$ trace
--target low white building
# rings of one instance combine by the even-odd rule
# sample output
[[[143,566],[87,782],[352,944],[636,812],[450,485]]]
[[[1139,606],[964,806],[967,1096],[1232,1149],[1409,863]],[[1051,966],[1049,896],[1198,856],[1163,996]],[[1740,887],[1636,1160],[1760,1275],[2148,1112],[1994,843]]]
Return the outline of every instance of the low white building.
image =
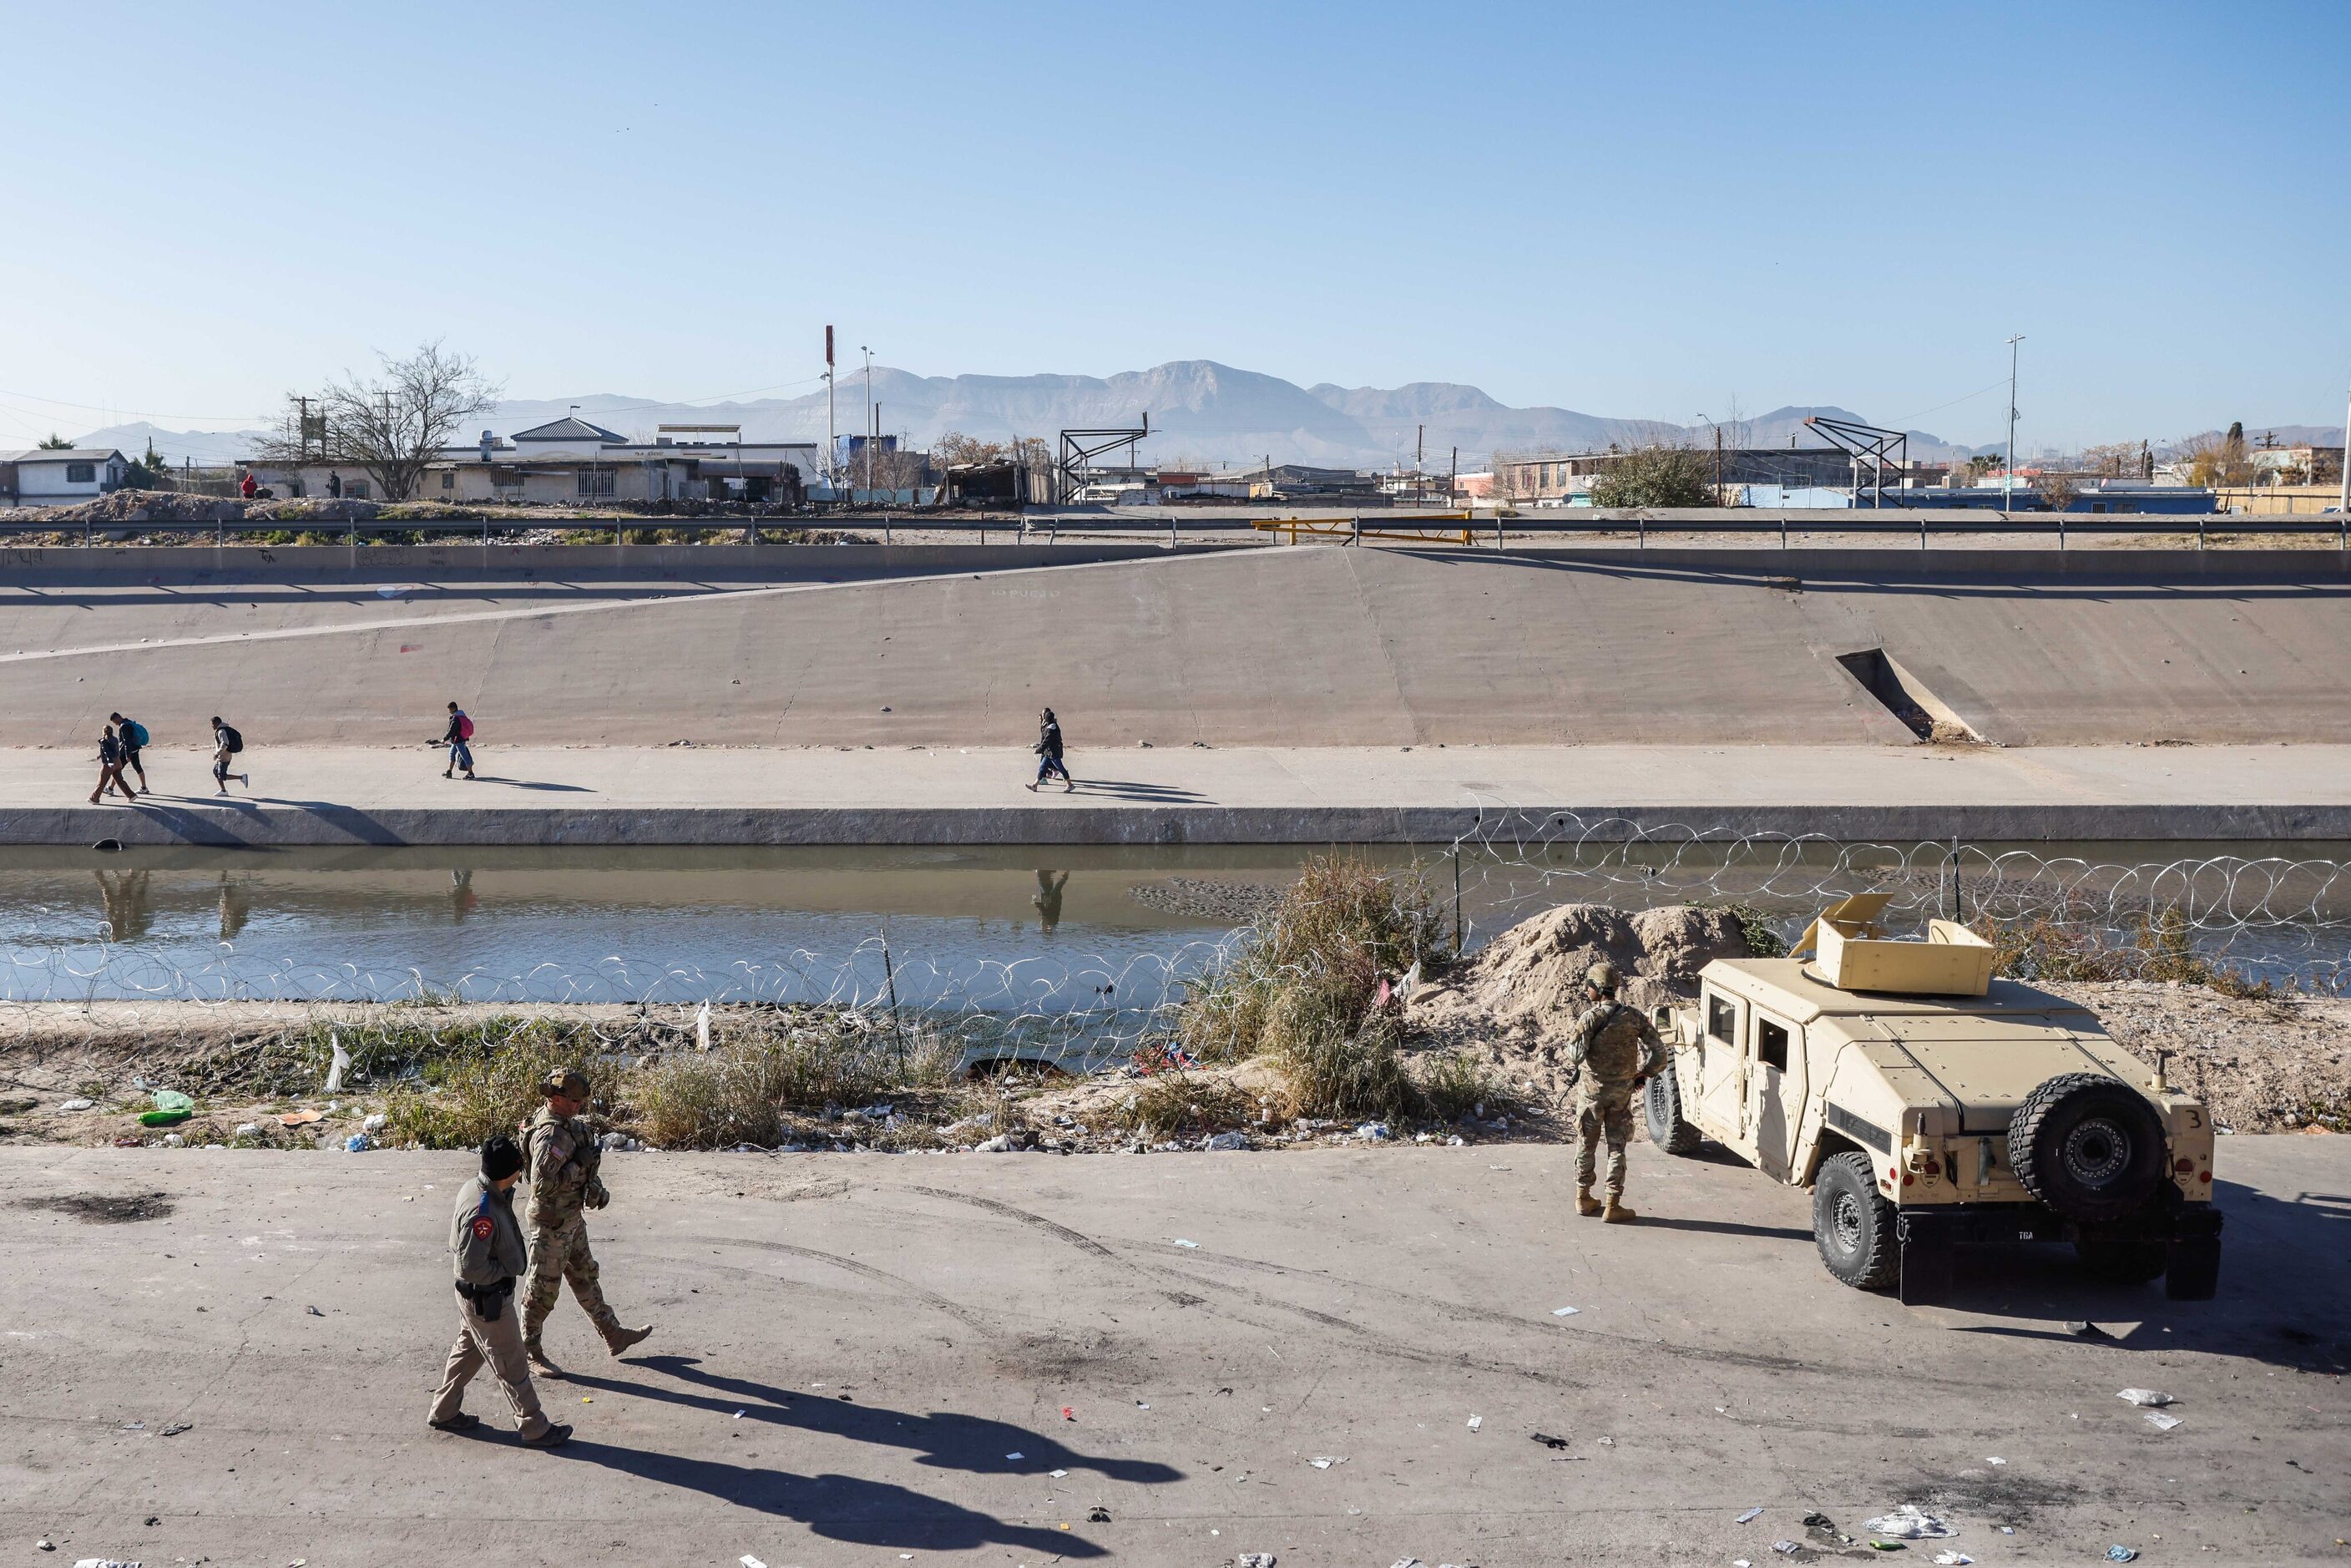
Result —
[[[500,438],[486,430],[472,445],[443,447],[422,476],[413,499],[465,504],[526,503],[558,507],[734,499],[765,503],[809,482],[816,474],[816,444],[662,439],[643,444],[572,415]],[[340,475],[342,496],[370,499],[364,472],[348,464],[286,465],[249,464],[257,480],[282,496],[329,496],[329,472]],[[714,433],[717,427],[695,427],[695,434]]]
[[[41,448],[13,452],[0,451],[0,505],[35,507],[73,505],[90,500],[122,486],[131,465],[120,451],[112,449]]]

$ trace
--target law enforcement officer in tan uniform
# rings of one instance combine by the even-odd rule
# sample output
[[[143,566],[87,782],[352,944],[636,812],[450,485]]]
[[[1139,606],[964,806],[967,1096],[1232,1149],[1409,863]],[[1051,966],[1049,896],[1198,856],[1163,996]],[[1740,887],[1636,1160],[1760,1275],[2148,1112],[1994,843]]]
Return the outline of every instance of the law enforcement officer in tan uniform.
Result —
[[[528,1206],[529,1264],[521,1322],[522,1341],[532,1371],[545,1376],[561,1376],[561,1371],[547,1357],[541,1342],[543,1325],[567,1280],[579,1303],[588,1313],[614,1357],[651,1334],[652,1327],[624,1328],[603,1297],[585,1228],[582,1208],[603,1208],[610,1197],[599,1174],[601,1149],[582,1116],[591,1094],[587,1077],[574,1068],[551,1071],[541,1086],[547,1103],[526,1127],[526,1145],[530,1190]]]
[[[1623,1205],[1626,1145],[1633,1133],[1633,1096],[1667,1061],[1665,1047],[1654,1026],[1640,1011],[1615,1000],[1620,979],[1613,965],[1602,961],[1587,969],[1584,990],[1591,1004],[1572,1027],[1567,1051],[1568,1065],[1580,1071],[1577,1085],[1577,1212],[1583,1216],[1601,1215],[1605,1223],[1635,1219],[1637,1212]],[[1598,1144],[1604,1138],[1608,1151],[1604,1209],[1593,1197]]]
[[[512,1190],[523,1167],[523,1155],[511,1138],[500,1133],[482,1145],[480,1172],[462,1187],[454,1210],[450,1240],[460,1319],[459,1333],[445,1364],[444,1380],[428,1418],[434,1429],[462,1432],[478,1426],[480,1418],[461,1409],[465,1389],[486,1364],[508,1400],[525,1446],[552,1448],[569,1438],[572,1428],[548,1421],[532,1384],[513,1300],[516,1278],[526,1267],[525,1241],[512,1207]]]

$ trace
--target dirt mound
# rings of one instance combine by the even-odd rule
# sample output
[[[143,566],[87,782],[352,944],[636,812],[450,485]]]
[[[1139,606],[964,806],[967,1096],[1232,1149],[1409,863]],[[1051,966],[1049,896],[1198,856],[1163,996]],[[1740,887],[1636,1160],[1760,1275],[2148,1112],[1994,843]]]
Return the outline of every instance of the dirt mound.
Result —
[[[1588,966],[1605,958],[1626,977],[1622,999],[1643,1009],[1695,997],[1698,973],[1714,958],[1748,956],[1746,933],[1737,917],[1722,910],[1673,904],[1631,913],[1604,905],[1573,903],[1531,917],[1501,934],[1454,977],[1415,996],[1406,1011],[1407,1044],[1413,1048],[1461,1050],[1488,1061],[1508,1079],[1529,1081],[1556,1103],[1567,1092],[1561,1060],[1567,1031],[1585,1006],[1581,985]]]

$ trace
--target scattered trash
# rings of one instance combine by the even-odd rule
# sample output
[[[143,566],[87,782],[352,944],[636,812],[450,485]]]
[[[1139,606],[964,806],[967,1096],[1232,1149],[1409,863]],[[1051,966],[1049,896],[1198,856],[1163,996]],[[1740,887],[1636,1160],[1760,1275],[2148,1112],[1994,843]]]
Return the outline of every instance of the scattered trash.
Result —
[[[1793,1556],[1804,1549],[1800,1542],[1787,1540],[1774,1542],[1772,1548],[1773,1552],[1785,1555]]]
[[[1277,1561],[1276,1554],[1269,1552],[1244,1552],[1237,1555],[1234,1568],[1274,1568]]]
[[[1925,1513],[1914,1505],[1905,1504],[1886,1515],[1866,1521],[1862,1528],[1873,1535],[1906,1541],[1950,1537],[1958,1532],[1945,1521]]]
[[[2183,1424],[2182,1418],[2171,1416],[2157,1411],[2147,1411],[2144,1417],[2148,1423],[2162,1431],[2168,1431]]]
[[[1053,1479],[1064,1479],[1068,1473],[1065,1469],[1056,1469],[1049,1473]]]
[[[2095,1340],[2111,1340],[2113,1336],[2092,1322],[2085,1321],[2069,1321],[2065,1326],[2067,1333],[2075,1337]]]
[[[1468,1429],[1473,1432],[1479,1430],[1482,1425],[1482,1416],[1473,1415],[1467,1421]]]
[[[1987,1457],[1985,1463],[1995,1466],[2004,1466],[2009,1462],[2002,1457]]]
[[[2139,1388],[2127,1388],[2119,1392],[2118,1397],[2135,1406],[2158,1407],[2176,1404],[2175,1397],[2164,1392]]]
[[[324,1092],[334,1093],[340,1092],[343,1087],[343,1074],[351,1065],[351,1058],[340,1043],[339,1032],[330,1030],[330,1044],[332,1058],[328,1076],[324,1085]]]
[[[127,1431],[146,1430],[146,1424],[141,1420],[124,1424],[120,1429]]]
[[[1139,1400],[1135,1402],[1138,1408],[1147,1410],[1151,1406],[1146,1403]]]
[[[183,1092],[169,1090],[156,1090],[151,1094],[155,1110],[165,1112],[193,1112],[194,1101]]]
[[[193,1113],[192,1110],[183,1108],[167,1109],[158,1108],[142,1113],[140,1117],[141,1124],[152,1127],[171,1126],[188,1120]]]
[[[2136,1560],[2139,1554],[2137,1551],[2120,1544],[2115,1544],[2108,1547],[2105,1553],[2107,1560],[2117,1563],[2126,1563]]]
[[[175,1422],[167,1425],[162,1428],[159,1435],[165,1437],[178,1435],[193,1429],[193,1423]]]
[[[1562,1306],[1552,1310],[1552,1315],[1562,1317],[1578,1314],[1581,1309],[1572,1306]]]
[[[143,1140],[135,1136],[119,1136],[113,1142],[113,1146],[120,1148],[134,1148],[143,1146]]]
[[[1077,1418],[1074,1413],[1073,1407],[1065,1406],[1061,1408],[1061,1415],[1065,1421],[1075,1422]]]
[[[47,1552],[52,1552],[56,1550],[54,1543],[44,1536],[37,1541],[37,1550]]]
[[[324,1113],[317,1109],[306,1109],[281,1114],[278,1119],[282,1124],[290,1127],[310,1124],[324,1120]]]
[[[388,1113],[377,1113],[367,1115],[362,1122],[362,1127],[365,1132],[371,1134],[383,1131],[388,1125]]]
[[[343,1146],[346,1152],[357,1153],[366,1151],[373,1146],[373,1142],[366,1133],[353,1134],[344,1141]]]
[[[1612,1437],[1604,1437],[1598,1439],[1599,1446],[1614,1448],[1616,1440]]]
[[[78,1559],[73,1568],[141,1568],[141,1564],[134,1561],[93,1558]]]
[[[1336,1457],[1316,1457],[1308,1460],[1311,1466],[1319,1469],[1327,1469],[1337,1464],[1347,1462],[1344,1456]]]
[[[708,999],[704,999],[696,1014],[695,1024],[696,1046],[699,1051],[706,1052],[711,1049],[711,1008]]]
[[[1901,1542],[1872,1539],[1868,1543],[1872,1549],[1881,1552],[1897,1552],[1907,1550],[1907,1544]]]
[[[1932,1561],[1941,1568],[1951,1568],[1955,1565],[1972,1564],[1975,1560],[1966,1553],[1954,1550],[1946,1550],[1938,1553]]]
[[[1005,1458],[1008,1461],[1020,1461],[1025,1458],[1025,1455],[1018,1450],[1005,1455]]]
[[[1555,1450],[1567,1448],[1570,1445],[1570,1440],[1566,1437],[1536,1432],[1530,1435],[1533,1440]]]
[[[1106,1509],[1097,1506],[1091,1511],[1088,1517],[1088,1522],[1103,1523],[1113,1522],[1113,1517]]]
[[[60,1112],[78,1112],[95,1109],[95,1101],[85,1097],[75,1097],[60,1103],[57,1109]]]
[[[1173,1243],[1176,1247],[1191,1249],[1196,1249],[1199,1245],[1196,1241],[1184,1239],[1176,1239]]]
[[[1764,1511],[1761,1506],[1750,1509],[1739,1516],[1734,1522],[1743,1525],[1751,1522],[1761,1516]]]
[[[998,1134],[974,1146],[974,1153],[997,1154],[1016,1152],[1016,1146],[1010,1134]]]
[[[315,1316],[323,1318],[326,1314],[319,1309],[314,1305],[308,1305],[306,1309],[308,1315]]]
[[[162,1142],[164,1146],[175,1148],[185,1146],[185,1141],[183,1135],[177,1133],[167,1134]]]
[[[1391,1568],[1421,1568],[1420,1559],[1406,1557],[1397,1561]]]
[[[1216,1152],[1245,1151],[1250,1147],[1247,1134],[1237,1131],[1228,1131],[1215,1134],[1207,1139],[1203,1146],[1207,1150]]]
[[[766,1563],[753,1555],[745,1553],[738,1560],[741,1568],[768,1568]]]
[[[1362,1140],[1374,1142],[1389,1141],[1393,1135],[1390,1127],[1384,1121],[1363,1124],[1355,1129],[1355,1135]]]
[[[240,1138],[259,1137],[261,1130],[257,1124],[247,1122],[239,1124],[235,1132],[235,1136]]]

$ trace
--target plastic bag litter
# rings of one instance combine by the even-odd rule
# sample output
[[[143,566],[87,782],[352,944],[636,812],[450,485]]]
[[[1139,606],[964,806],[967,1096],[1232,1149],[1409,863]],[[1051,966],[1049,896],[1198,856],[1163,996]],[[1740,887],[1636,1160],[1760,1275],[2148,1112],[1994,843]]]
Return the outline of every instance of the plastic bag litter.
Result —
[[[1774,1542],[1772,1548],[1775,1552],[1792,1556],[1803,1550],[1802,1543],[1789,1540],[1782,1540]]]
[[[1274,1568],[1278,1558],[1274,1552],[1244,1552],[1237,1555],[1234,1568]]]
[[[1887,1514],[1865,1521],[1862,1529],[1868,1534],[1904,1541],[1952,1537],[1958,1531],[1946,1521],[1925,1513],[1914,1505],[1903,1505]]]
[[[2119,1392],[2118,1397],[2135,1406],[2158,1407],[2168,1406],[2177,1402],[2174,1396],[2163,1392],[2140,1388],[2126,1388]]]
[[[741,1568],[767,1568],[766,1563],[751,1554],[745,1553],[738,1560]]]
[[[1209,1151],[1221,1152],[1244,1151],[1249,1147],[1248,1135],[1236,1130],[1214,1134],[1206,1141],[1204,1148]]]
[[[2183,1419],[2157,1411],[2147,1411],[2145,1415],[2145,1420],[2161,1431],[2168,1431],[2183,1424]]]
[[[59,1112],[78,1112],[95,1109],[95,1101],[86,1097],[76,1097],[61,1103],[57,1108]]]
[[[1473,1432],[1479,1430],[1482,1426],[1482,1416],[1473,1415],[1468,1418],[1467,1425],[1468,1429]]]
[[[2126,1563],[2136,1560],[2139,1554],[2138,1551],[2118,1544],[2109,1546],[2105,1554],[2109,1561],[2118,1563]]]
[[[1972,1564],[1976,1561],[1966,1553],[1953,1550],[1947,1550],[1938,1553],[1931,1561],[1940,1568],[1952,1568],[1956,1565]]]
[[[1743,1525],[1751,1522],[1761,1515],[1764,1511],[1761,1506],[1750,1509],[1739,1516],[1734,1522]]]
[[[77,1560],[74,1568],[142,1568],[141,1563],[136,1561],[93,1558]]]
[[[1314,1468],[1326,1470],[1335,1465],[1346,1462],[1344,1455],[1335,1457],[1316,1457],[1309,1459],[1309,1463]]]
[[[330,1030],[330,1044],[332,1059],[323,1091],[329,1093],[339,1092],[343,1087],[343,1074],[352,1064],[350,1057],[340,1043],[339,1032]]]
[[[997,1154],[1016,1152],[1016,1145],[1009,1134],[998,1134],[974,1146],[974,1153]]]
[[[1564,1306],[1552,1309],[1552,1315],[1562,1317],[1579,1314],[1580,1309],[1573,1306]]]
[[[343,1146],[347,1152],[363,1152],[374,1146],[372,1141],[367,1134],[360,1133],[351,1135],[344,1141]]]
[[[1188,1249],[1196,1249],[1199,1245],[1196,1241],[1186,1239],[1176,1239],[1173,1243],[1176,1247]]]
[[[1393,1134],[1387,1124],[1380,1121],[1360,1124],[1355,1130],[1355,1136],[1365,1141],[1378,1142],[1391,1140]]]

